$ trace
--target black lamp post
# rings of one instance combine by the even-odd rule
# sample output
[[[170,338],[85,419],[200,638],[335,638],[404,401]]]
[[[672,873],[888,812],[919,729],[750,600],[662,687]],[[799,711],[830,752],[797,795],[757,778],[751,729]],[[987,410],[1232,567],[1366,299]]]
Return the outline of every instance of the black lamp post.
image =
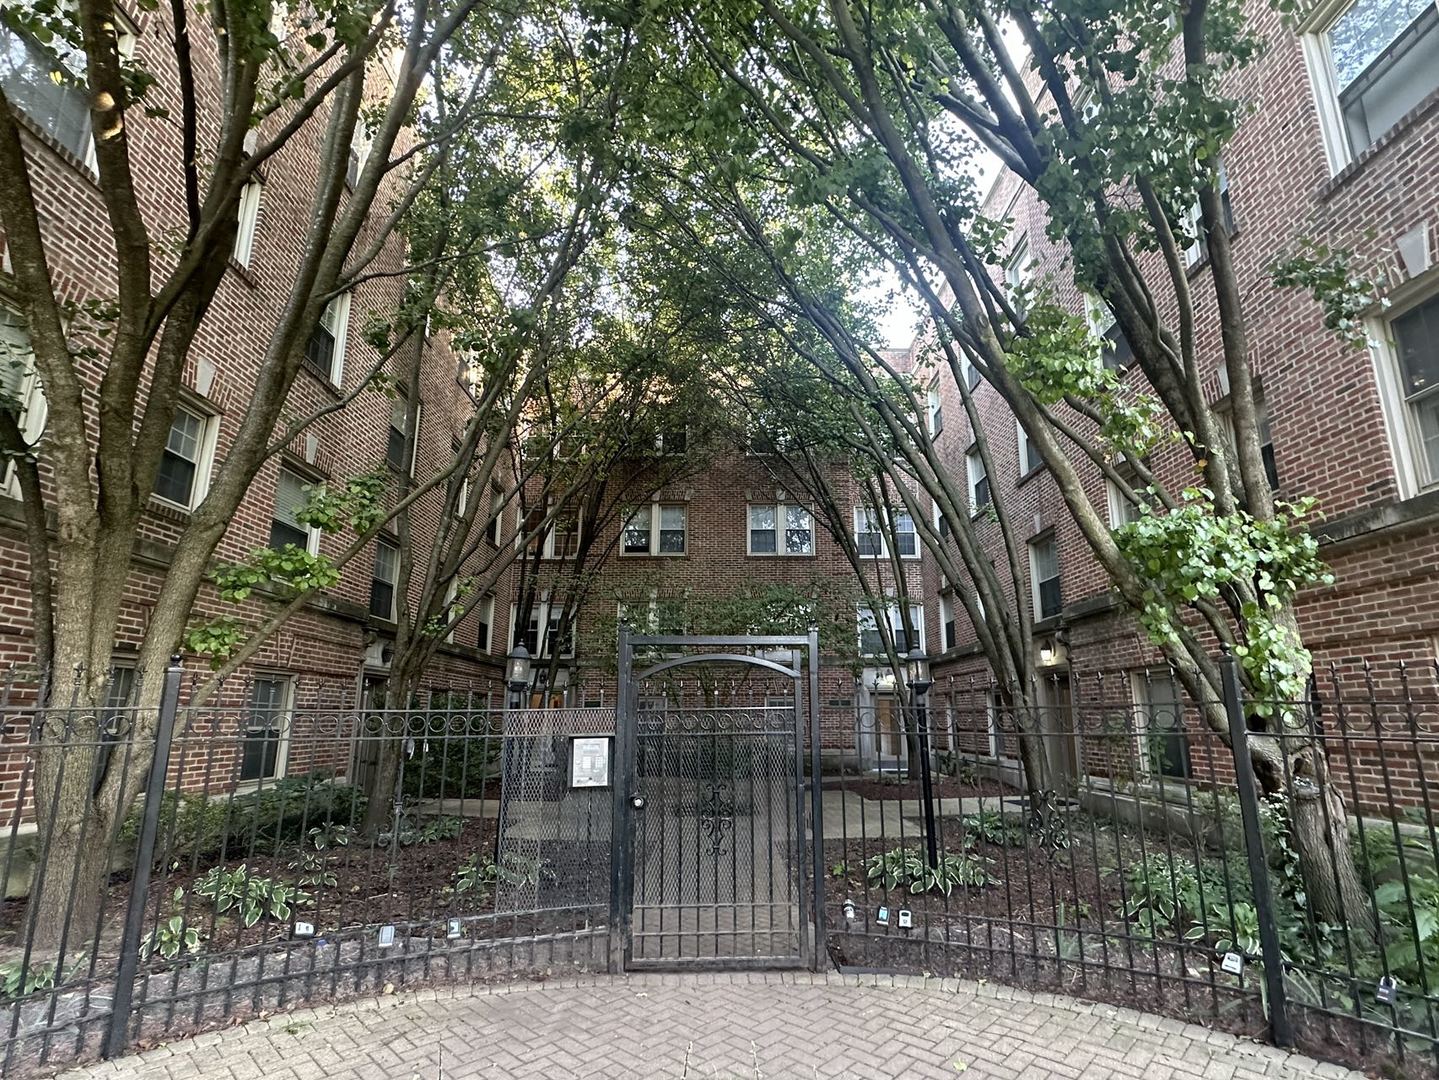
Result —
[[[508,657],[506,681],[511,694],[511,709],[520,709],[522,702],[522,695],[529,686],[532,666],[529,652],[523,644],[517,644]]]
[[[929,660],[920,649],[916,648],[906,658],[905,667],[906,683],[912,695],[920,753],[920,774],[928,860],[931,869],[937,869],[938,863],[937,833],[932,783],[931,753],[926,696],[933,684]]]

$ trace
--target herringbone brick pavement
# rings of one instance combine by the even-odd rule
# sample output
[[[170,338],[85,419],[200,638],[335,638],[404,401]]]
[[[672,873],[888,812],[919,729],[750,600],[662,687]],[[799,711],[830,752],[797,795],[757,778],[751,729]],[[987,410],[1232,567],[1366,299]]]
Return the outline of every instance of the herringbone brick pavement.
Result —
[[[1206,1029],[1128,1010],[986,984],[922,978],[776,974],[736,975],[714,974],[595,978],[411,993],[285,1014],[65,1074],[62,1080],[480,1080],[511,1078],[639,1080],[759,1080],[839,1078],[874,1080],[989,1077],[1079,1080],[1256,1080],[1261,1077],[1355,1077],[1359,1074]]]

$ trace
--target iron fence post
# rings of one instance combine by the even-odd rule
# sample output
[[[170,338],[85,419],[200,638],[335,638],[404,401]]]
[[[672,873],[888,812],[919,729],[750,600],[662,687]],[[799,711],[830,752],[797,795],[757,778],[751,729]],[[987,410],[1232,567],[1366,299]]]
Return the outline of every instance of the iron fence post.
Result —
[[[607,970],[611,975],[624,972],[632,915],[629,894],[632,883],[629,842],[631,785],[633,781],[634,702],[630,684],[633,660],[629,626],[621,624],[618,635],[618,687],[616,701],[616,734],[611,765],[611,789],[610,900]]]
[[[1268,1005],[1271,1039],[1278,1046],[1291,1047],[1294,1041],[1288,1015],[1282,954],[1274,911],[1259,816],[1258,788],[1248,747],[1248,734],[1237,662],[1234,656],[1226,650],[1221,660],[1223,698],[1227,716],[1242,820],[1247,861],[1254,896]]]
[[[118,1055],[126,1049],[135,982],[137,977],[150,881],[183,673],[180,655],[175,654],[165,672],[138,839],[116,975],[110,1022],[101,1055],[108,1058]]]
[[[822,754],[819,695],[820,691],[818,630],[812,626],[808,636],[809,672],[809,721],[812,836],[813,888],[813,912],[814,940],[811,958],[811,969],[820,971],[820,958],[826,948],[825,868],[823,808],[823,793],[821,785]]]
[[[933,792],[930,735],[928,721],[927,698],[925,693],[916,693],[914,706],[920,751],[920,774],[928,863],[931,869],[938,869],[937,828]]]

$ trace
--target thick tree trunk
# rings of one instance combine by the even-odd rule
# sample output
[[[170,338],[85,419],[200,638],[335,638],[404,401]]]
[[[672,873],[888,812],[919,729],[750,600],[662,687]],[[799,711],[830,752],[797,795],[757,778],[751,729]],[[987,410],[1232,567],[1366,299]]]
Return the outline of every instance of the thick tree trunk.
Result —
[[[1309,746],[1291,758],[1285,795],[1289,811],[1290,826],[1309,905],[1316,921],[1343,927],[1366,944],[1374,942],[1376,932],[1371,897],[1361,882],[1351,845],[1346,804],[1339,787],[1331,781],[1321,748]]]
[[[63,946],[71,956],[83,949],[95,933],[107,881],[119,815],[116,807],[94,798],[98,742],[90,736],[75,736],[65,745],[44,746],[39,753],[34,786],[37,826],[35,860],[28,905],[35,914],[34,946],[38,955],[52,955]]]

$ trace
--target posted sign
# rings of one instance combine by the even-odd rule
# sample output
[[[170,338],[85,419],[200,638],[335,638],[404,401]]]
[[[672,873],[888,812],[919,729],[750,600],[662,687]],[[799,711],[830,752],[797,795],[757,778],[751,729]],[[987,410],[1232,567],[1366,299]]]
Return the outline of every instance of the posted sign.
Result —
[[[570,743],[570,788],[606,788],[610,786],[612,736],[606,735],[591,736],[572,736]]]

